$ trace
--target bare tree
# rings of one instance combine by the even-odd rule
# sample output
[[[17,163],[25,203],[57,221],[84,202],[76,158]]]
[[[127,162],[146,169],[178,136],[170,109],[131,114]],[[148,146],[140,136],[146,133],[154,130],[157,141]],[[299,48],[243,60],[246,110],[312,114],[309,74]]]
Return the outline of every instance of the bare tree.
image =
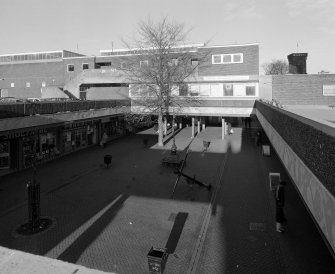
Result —
[[[289,65],[288,65],[287,61],[283,60],[272,60],[271,62],[262,64],[262,67],[266,75],[280,75],[287,74],[289,69]]]
[[[130,84],[130,91],[132,102],[132,112],[136,113],[153,114],[157,116],[158,128],[158,145],[163,146],[163,117],[174,116],[184,106],[189,105],[190,102],[198,101],[193,97],[189,97],[185,81],[194,75],[197,70],[198,65],[204,57],[205,54],[196,52],[196,48],[185,45],[186,37],[188,33],[183,24],[176,23],[171,21],[165,17],[158,22],[154,22],[149,19],[140,22],[137,29],[138,37],[133,40],[131,44],[124,42],[129,51],[132,53],[131,57],[124,58],[121,62],[119,69],[125,73],[127,80]],[[172,122],[172,130],[174,130],[174,119]]]

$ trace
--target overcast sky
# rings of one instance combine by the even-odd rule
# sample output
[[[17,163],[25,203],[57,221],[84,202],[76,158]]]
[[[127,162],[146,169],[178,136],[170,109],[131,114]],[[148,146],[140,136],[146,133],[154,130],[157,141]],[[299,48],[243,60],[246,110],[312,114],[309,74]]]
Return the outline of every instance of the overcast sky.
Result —
[[[0,0],[0,15],[0,54],[66,49],[90,55],[99,55],[99,49],[118,48],[122,47],[121,38],[128,39],[136,35],[135,29],[138,21],[150,16],[154,21],[166,16],[193,29],[188,37],[188,43],[202,43],[209,40],[211,45],[221,45],[251,43],[259,42],[260,46],[260,64],[275,59],[287,59],[287,55],[294,52],[308,52],[307,72],[312,74],[324,70],[335,74],[335,0],[184,0]]]

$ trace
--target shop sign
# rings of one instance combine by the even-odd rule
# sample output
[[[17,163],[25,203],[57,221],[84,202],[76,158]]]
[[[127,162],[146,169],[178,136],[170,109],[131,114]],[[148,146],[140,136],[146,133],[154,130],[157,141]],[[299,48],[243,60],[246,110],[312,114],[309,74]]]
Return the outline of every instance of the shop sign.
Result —
[[[41,134],[43,134],[47,133],[47,129],[35,129],[33,130],[21,131],[19,132],[9,133],[5,135],[0,136],[0,141],[10,140],[13,139],[27,137],[33,136]]]
[[[86,127],[88,123],[87,122],[73,123],[75,122],[70,122],[65,124],[65,129],[72,129]]]

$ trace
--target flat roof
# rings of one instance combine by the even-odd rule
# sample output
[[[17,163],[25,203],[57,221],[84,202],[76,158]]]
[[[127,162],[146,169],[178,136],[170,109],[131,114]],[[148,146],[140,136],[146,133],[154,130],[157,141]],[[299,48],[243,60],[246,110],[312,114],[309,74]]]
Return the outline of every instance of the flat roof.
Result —
[[[107,116],[115,115],[123,113],[124,109],[116,108],[104,108],[106,109],[89,110],[74,112],[57,113],[53,114],[38,115],[23,117],[7,118],[0,120],[0,135],[6,134],[6,132],[13,131],[23,131],[30,128],[47,127],[55,127],[63,124],[67,122],[73,122],[82,120],[97,119]]]
[[[285,105],[285,109],[289,111],[304,117],[327,125],[335,128],[335,108],[332,108],[328,106],[312,106],[308,105],[304,106],[300,105]]]

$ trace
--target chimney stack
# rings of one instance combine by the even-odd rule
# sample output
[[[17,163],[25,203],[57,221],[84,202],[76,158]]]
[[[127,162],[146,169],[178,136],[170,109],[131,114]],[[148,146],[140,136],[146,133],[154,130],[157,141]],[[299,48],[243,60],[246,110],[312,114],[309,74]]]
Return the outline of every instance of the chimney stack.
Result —
[[[294,74],[307,74],[306,69],[306,61],[308,54],[306,53],[293,53],[287,56],[289,64],[289,73]]]

